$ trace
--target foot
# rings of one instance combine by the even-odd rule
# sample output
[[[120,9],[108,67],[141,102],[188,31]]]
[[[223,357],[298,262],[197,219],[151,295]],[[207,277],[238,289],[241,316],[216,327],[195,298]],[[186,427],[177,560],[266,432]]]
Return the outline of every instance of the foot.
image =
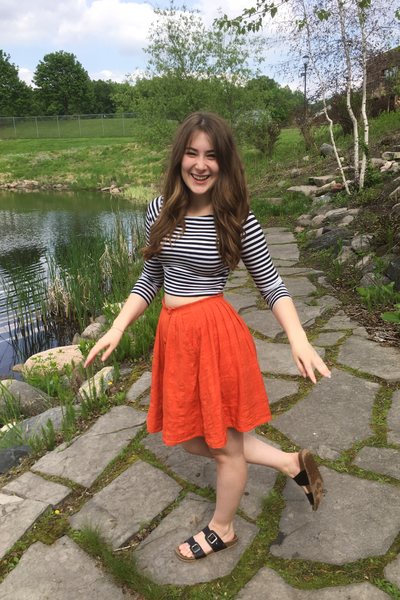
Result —
[[[300,468],[299,472],[293,478],[296,483],[303,488],[303,489],[313,510],[317,510],[321,500],[323,492],[323,480],[318,468],[318,466],[312,454],[309,450],[303,449],[298,453],[298,457]]]
[[[235,543],[236,543],[237,539],[232,526],[226,529],[222,529],[214,526],[210,522],[209,527],[211,532],[215,532],[228,548]],[[190,539],[197,543],[206,556],[214,551],[212,547],[207,541],[205,532],[202,530]],[[193,560],[196,558],[190,547],[190,543],[188,541],[181,544],[177,549],[178,554],[182,559]]]

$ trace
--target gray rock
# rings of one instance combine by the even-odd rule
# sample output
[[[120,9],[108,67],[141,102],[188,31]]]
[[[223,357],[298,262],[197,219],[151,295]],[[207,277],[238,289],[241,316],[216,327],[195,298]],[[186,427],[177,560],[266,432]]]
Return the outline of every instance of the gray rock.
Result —
[[[94,598],[98,600],[124,600],[125,596],[120,588],[119,589],[96,563],[96,561],[65,535],[50,546],[42,543],[37,542],[28,548],[13,571],[9,573],[0,585],[0,596],[1,600],[68,600],[80,598],[87,599]]]
[[[279,245],[272,245],[269,249],[272,258],[277,259],[295,261],[299,261],[299,250],[297,244],[281,244]]]
[[[387,381],[392,382],[400,381],[400,351],[396,348],[382,346],[378,343],[355,336],[350,336],[339,349],[338,362],[352,368],[357,369],[365,373],[379,377]]]
[[[299,216],[296,222],[297,222],[298,225],[307,227],[311,225],[312,219],[311,215],[307,214],[304,214]]]
[[[354,259],[355,258],[355,254],[351,248],[347,246],[344,246],[340,251],[337,257],[337,262],[340,264],[344,264]]]
[[[268,337],[274,338],[283,331],[281,327],[274,316],[270,310],[255,310],[248,313],[243,314],[242,316],[248,327]]]
[[[255,293],[251,292],[252,293],[225,293],[224,297],[234,308],[238,312],[246,308],[256,307],[257,299]]]
[[[331,145],[327,143],[323,143],[320,147],[320,154],[325,157],[334,155],[334,147]]]
[[[5,379],[0,382],[0,410],[4,411],[8,403],[13,399],[21,412],[26,417],[33,416],[45,411],[53,405],[55,401],[45,393],[22,381],[11,379]]]
[[[350,330],[359,327],[358,323],[352,320],[342,311],[338,311],[338,313],[332,317],[327,321],[323,327],[323,330]]]
[[[400,152],[391,151],[387,151],[382,154],[382,159],[387,160],[400,160]]]
[[[138,431],[138,428],[144,424],[146,415],[127,406],[118,406],[112,408],[108,413],[100,417],[97,421],[87,432],[80,436],[70,445],[63,444],[58,448],[42,457],[32,468],[32,470],[69,479],[89,488],[111,460],[115,458],[122,449],[126,447]],[[86,466],[82,470],[82,465]]]
[[[386,566],[384,570],[384,574],[385,578],[395,585],[400,588],[400,556],[397,556],[397,558]]]
[[[35,522],[47,509],[49,505],[45,503],[34,500],[20,498],[16,496],[4,494],[0,493],[0,560],[13,546],[31,527]],[[2,591],[0,586],[0,597],[3,600]],[[10,600],[15,600],[15,597],[10,596]]]
[[[313,560],[338,565],[373,556],[385,554],[397,536],[400,523],[400,507],[398,489],[393,486],[374,481],[365,480],[346,474],[341,474],[322,467],[320,470],[323,477],[326,494],[317,513],[313,513],[298,487],[292,480],[288,480],[284,492],[286,506],[283,512],[279,528],[280,532],[276,542],[271,547],[271,554],[283,558]]]
[[[235,531],[239,539],[238,543],[227,551],[213,554],[205,560],[196,561],[195,569],[191,563],[185,563],[176,556],[174,551],[183,541],[203,528],[210,520],[214,510],[214,505],[203,498],[190,493],[177,508],[164,519],[139,546],[134,553],[138,567],[142,574],[161,584],[188,585],[204,582],[211,581],[217,578],[227,576],[237,564],[245,549],[250,545],[258,531],[257,527],[237,516],[235,520]]]
[[[307,296],[311,295],[316,291],[316,287],[312,284],[308,278],[304,277],[292,277],[286,280],[286,285],[290,294],[294,297],[303,296]]]
[[[29,455],[31,451],[31,447],[24,445],[4,449],[0,449],[0,474],[3,474],[7,472],[12,468],[19,465],[22,459]]]
[[[326,220],[326,216],[323,214],[317,214],[311,221],[311,225],[314,227],[318,227]]]
[[[296,243],[295,236],[290,232],[279,232],[269,233],[270,230],[267,229],[265,230],[268,246],[279,244]]]
[[[30,472],[24,472],[21,476],[5,485],[2,489],[2,493],[16,495],[22,498],[36,500],[53,506],[57,505],[69,496],[72,490],[66,486],[50,481],[44,479]]]
[[[238,600],[253,600],[266,598],[265,593],[268,589],[268,600],[367,600],[388,600],[389,596],[376,588],[369,583],[353,584],[342,586],[336,586],[323,589],[301,590],[293,587],[288,584],[274,571],[267,567],[263,567],[246,585],[235,598]]]
[[[313,345],[325,347],[329,347],[335,345],[343,338],[344,334],[343,332],[330,332],[328,333],[321,333],[317,338],[313,340]]]
[[[348,208],[346,207],[340,207],[342,208],[338,208],[330,210],[325,213],[325,217],[331,222],[339,221],[341,219],[347,214],[348,214]]]
[[[308,247],[313,250],[319,250],[331,248],[336,252],[339,252],[343,244],[351,239],[351,234],[344,229],[333,229],[335,230],[328,231],[324,233],[319,237],[315,239],[308,244]]]
[[[264,377],[264,380],[267,393],[268,394],[269,404],[273,404],[285,398],[293,395],[298,393],[299,387],[299,383],[295,381],[289,381],[282,379],[278,379],[268,378]]]
[[[107,392],[111,383],[112,383],[115,375],[115,369],[111,366],[104,367],[88,380],[84,382],[78,391],[77,397],[81,400],[92,399],[97,398]]]
[[[319,176],[314,177],[316,176],[309,177],[309,183],[312,184],[316,185],[317,187],[321,187],[332,182],[336,180],[336,175],[332,174],[327,175]]]
[[[331,379],[324,378],[318,381],[307,396],[285,413],[273,419],[272,423],[274,427],[286,435],[301,447],[308,447],[318,453],[320,445],[325,445],[336,451],[347,449],[355,442],[371,435],[370,419],[375,396],[379,389],[379,384],[369,382],[333,368]]]
[[[387,416],[388,430],[388,443],[400,444],[400,390],[393,393],[392,404]]]
[[[354,251],[358,252],[362,251],[363,252],[367,251],[370,249],[372,238],[373,240],[373,235],[371,234],[359,234],[354,237],[351,242],[351,247],[352,247]]]
[[[343,219],[342,218],[338,224],[338,227],[343,228],[341,227],[346,227],[351,224],[354,220],[354,216],[352,215],[346,215]]]
[[[146,371],[134,382],[127,392],[126,397],[127,402],[133,402],[140,396],[150,388],[151,384],[151,371]]]
[[[322,311],[321,312],[322,314],[328,310],[332,309],[332,308],[340,306],[341,302],[336,298],[330,295],[326,295],[319,297],[317,300],[317,306],[321,307]]]
[[[318,189],[319,188],[315,185],[300,185],[296,186],[292,186],[287,189],[288,193],[289,192],[301,193],[309,197],[315,196],[315,194]]]
[[[48,422],[51,421],[55,431],[59,431],[62,427],[63,413],[63,407],[54,407],[36,416],[30,418],[18,423],[18,427],[21,432],[22,437],[28,441],[34,436],[42,434],[42,429],[46,430]]]
[[[379,168],[383,166],[386,162],[387,161],[381,158],[373,157],[370,159],[370,163],[373,168]]]
[[[94,322],[87,326],[83,332],[81,333],[81,337],[85,339],[94,340],[98,340],[102,335],[104,331],[104,324],[103,324],[99,322]]]
[[[380,273],[370,272],[366,272],[361,279],[359,283],[360,287],[366,287],[386,284],[390,282],[390,279],[384,275]]]
[[[172,479],[160,470],[142,461],[137,461],[87,502],[80,511],[69,519],[73,528],[80,529],[87,525],[100,531],[114,548],[122,546],[146,524],[149,523],[171,503],[175,500],[182,488]]]
[[[148,437],[143,443],[146,448],[155,454],[157,458],[183,479],[190,482],[199,487],[209,487],[215,489],[216,475],[215,463],[213,459],[188,453],[180,446],[166,446],[162,441],[161,434],[156,434]],[[277,475],[276,471],[259,465],[249,464],[248,469],[248,478],[245,490],[240,503],[240,507],[250,518],[257,518],[262,509],[264,499],[271,491],[275,483]],[[259,439],[275,447],[280,447],[261,436],[255,436]]]
[[[292,357],[291,349],[288,344],[272,343],[262,340],[255,339],[255,343],[260,367],[262,372],[280,375],[299,375],[297,367]],[[324,349],[317,349],[318,352],[323,358],[324,354]]]
[[[400,291],[400,257],[398,257],[391,261],[388,268],[386,272],[387,276],[395,283],[394,288],[398,291]]]
[[[400,451],[392,449],[385,448],[363,447],[355,459],[354,464],[364,469],[391,476],[400,480]]]

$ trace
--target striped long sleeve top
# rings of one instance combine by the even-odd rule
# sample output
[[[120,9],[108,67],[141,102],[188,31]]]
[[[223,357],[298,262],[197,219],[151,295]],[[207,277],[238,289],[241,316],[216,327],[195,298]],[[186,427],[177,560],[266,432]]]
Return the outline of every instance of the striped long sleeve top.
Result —
[[[213,215],[185,217],[185,230],[178,226],[170,242],[165,242],[159,254],[146,261],[143,270],[131,292],[140,295],[149,305],[163,284],[166,293],[177,296],[211,296],[221,294],[227,281],[229,270],[220,257],[217,246],[217,236]],[[260,292],[271,308],[279,298],[290,295],[272,261],[262,229],[254,214],[250,212],[243,226],[244,234],[242,245],[241,258]],[[145,220],[146,238],[148,244],[151,227],[156,220],[162,207],[163,197],[159,196],[149,204]]]

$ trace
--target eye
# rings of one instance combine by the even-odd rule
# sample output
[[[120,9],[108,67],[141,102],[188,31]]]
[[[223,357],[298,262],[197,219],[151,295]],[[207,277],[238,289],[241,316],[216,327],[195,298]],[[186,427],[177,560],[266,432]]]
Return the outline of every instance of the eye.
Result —
[[[211,153],[207,153],[207,158],[214,160],[216,160],[216,156],[215,152],[209,152]]]
[[[191,156],[195,156],[196,154],[195,150],[191,149],[192,148],[187,148],[185,152],[186,155]]]

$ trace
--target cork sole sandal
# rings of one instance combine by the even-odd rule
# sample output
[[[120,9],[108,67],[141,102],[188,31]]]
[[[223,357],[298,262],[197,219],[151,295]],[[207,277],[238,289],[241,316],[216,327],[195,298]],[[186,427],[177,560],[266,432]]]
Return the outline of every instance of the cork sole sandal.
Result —
[[[312,454],[309,450],[303,449],[299,453],[300,472],[293,479],[299,486],[308,487],[310,491],[305,493],[311,506],[314,511],[318,509],[323,493],[323,480],[315,460]]]
[[[195,541],[193,536],[187,539],[184,543],[188,543],[193,556],[191,557],[185,556],[179,551],[179,547],[174,550],[179,559],[185,562],[192,562],[198,559],[204,558],[213,553],[214,552],[218,552],[229,548],[237,544],[238,540],[236,534],[230,542],[224,542],[215,531],[211,530],[206,526],[202,531],[205,536],[205,540],[210,547],[212,551],[208,553],[204,552],[199,543]]]

